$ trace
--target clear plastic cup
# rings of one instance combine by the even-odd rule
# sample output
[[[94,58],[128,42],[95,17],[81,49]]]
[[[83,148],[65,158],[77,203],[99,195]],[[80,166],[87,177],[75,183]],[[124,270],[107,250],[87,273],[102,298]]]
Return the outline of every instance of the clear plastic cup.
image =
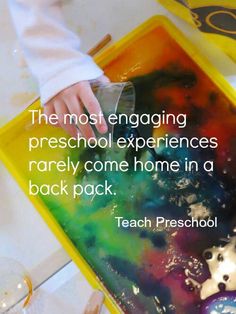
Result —
[[[103,114],[108,126],[108,131],[106,135],[107,137],[110,133],[113,137],[116,126],[109,123],[108,119],[107,119],[109,115],[114,114],[118,115],[119,114],[124,114],[130,116],[135,110],[135,90],[133,84],[130,82],[123,82],[119,83],[111,83],[92,85],[94,93],[100,104]],[[100,137],[105,135],[101,135],[96,132],[96,137]]]
[[[22,265],[18,262],[10,258],[0,257],[0,313],[25,313],[25,309],[27,308],[30,303],[33,291],[33,286],[30,278],[28,274]]]

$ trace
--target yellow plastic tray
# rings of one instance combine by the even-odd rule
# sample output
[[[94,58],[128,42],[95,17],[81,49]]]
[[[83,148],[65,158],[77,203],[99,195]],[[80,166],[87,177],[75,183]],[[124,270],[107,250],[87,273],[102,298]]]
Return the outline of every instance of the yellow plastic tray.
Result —
[[[20,163],[21,148],[17,142],[17,138],[18,132],[22,130],[29,122],[30,115],[27,109],[9,123],[0,129],[0,157],[26,194],[30,199],[57,238],[93,287],[104,291],[106,297],[105,304],[112,313],[120,313],[121,311],[116,303],[90,267],[85,261],[43,202],[39,197],[30,197],[28,194],[28,182]],[[200,55],[196,48],[192,46],[182,34],[167,18],[160,16],[155,16],[134,30],[122,39],[110,47],[95,59],[102,68],[106,68],[110,64],[111,69],[114,60],[117,60],[122,53],[139,39],[145,36],[156,28],[161,27],[165,29],[168,33],[182,48],[225,95],[233,104],[236,104],[236,92],[227,82],[221,74],[204,58]],[[7,148],[10,141],[15,141],[15,152],[9,152]],[[40,107],[40,101],[38,100],[30,106],[30,109],[35,109]],[[120,77],[115,75],[116,70],[113,68],[113,75],[112,79],[125,79],[125,77]],[[56,131],[58,135],[63,134],[61,130],[57,129]],[[137,74],[135,70],[127,76]],[[139,57],[142,58],[142,50]],[[128,67],[133,64],[127,64]]]

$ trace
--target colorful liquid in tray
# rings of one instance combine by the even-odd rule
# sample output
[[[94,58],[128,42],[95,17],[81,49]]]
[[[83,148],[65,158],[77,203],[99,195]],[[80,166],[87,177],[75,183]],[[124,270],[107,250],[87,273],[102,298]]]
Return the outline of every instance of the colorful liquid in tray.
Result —
[[[42,197],[42,199],[73,243],[107,288],[125,313],[141,314],[146,313],[176,313],[180,314],[209,313],[218,306],[218,310],[229,307],[236,312],[236,292],[234,292],[236,254],[234,232],[236,221],[236,109],[165,31],[161,26],[141,38],[131,45],[105,68],[105,72],[114,81],[133,79],[137,94],[137,110],[148,112],[187,113],[187,128],[178,129],[173,126],[165,126],[155,130],[153,135],[158,137],[166,134],[192,137],[196,136],[217,137],[220,147],[216,150],[167,149],[162,147],[156,151],[159,157],[163,159],[183,161],[184,157],[201,162],[210,159],[215,161],[215,173],[206,173],[132,172],[132,166],[128,173],[111,172],[86,174],[82,169],[75,178],[65,173],[59,177],[73,183],[97,183],[106,180],[116,188],[117,196],[92,197],[83,195],[79,201],[61,197]],[[18,164],[25,176],[30,177],[35,183],[56,182],[58,178],[58,173],[39,176],[28,173],[26,166],[27,159],[45,160],[65,158],[69,156],[74,160],[90,160],[124,159],[131,160],[135,153],[131,150],[84,150],[32,152],[30,156],[26,153],[28,136],[62,135],[61,131],[46,126],[20,133],[16,141],[8,144],[8,154],[14,156],[15,145],[21,145],[23,159]],[[169,219],[188,219],[192,216],[206,217],[206,213],[213,218],[218,216],[219,228],[118,228],[115,216],[121,216],[131,220],[147,217],[153,220],[159,215]],[[145,149],[136,154],[143,160],[152,160],[153,156]],[[205,294],[201,294],[201,289],[210,283],[210,287]],[[218,299],[209,297],[217,293]]]

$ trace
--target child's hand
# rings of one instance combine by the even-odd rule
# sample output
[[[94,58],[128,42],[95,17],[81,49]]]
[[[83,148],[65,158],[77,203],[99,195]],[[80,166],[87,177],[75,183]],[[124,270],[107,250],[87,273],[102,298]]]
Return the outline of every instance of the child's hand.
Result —
[[[53,98],[47,103],[45,104],[44,111],[48,116],[56,113],[59,121],[59,125],[69,133],[72,137],[77,137],[78,131],[75,126],[69,124],[65,125],[63,122],[63,118],[64,114],[75,114],[79,116],[84,113],[83,106],[85,107],[89,114],[94,114],[99,115],[101,111],[100,105],[92,90],[90,83],[87,81],[82,81],[67,88],[62,91]],[[95,136],[92,127],[89,125],[78,125],[80,130],[80,134],[87,139]],[[108,129],[106,122],[104,118],[102,118],[102,123],[96,125],[98,132],[102,134],[106,133]],[[103,76],[97,80],[103,83],[109,82],[109,78]]]

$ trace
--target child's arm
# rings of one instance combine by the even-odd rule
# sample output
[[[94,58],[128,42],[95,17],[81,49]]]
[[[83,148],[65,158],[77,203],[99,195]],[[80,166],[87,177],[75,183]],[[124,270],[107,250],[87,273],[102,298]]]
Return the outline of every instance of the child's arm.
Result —
[[[79,115],[83,112],[82,102],[89,112],[99,114],[100,110],[100,106],[92,91],[88,81],[100,78],[104,79],[102,70],[95,64],[92,58],[80,52],[79,49],[80,42],[78,37],[65,26],[63,19],[59,0],[9,0],[10,9],[20,42],[22,47],[28,64],[32,72],[38,80],[40,88],[41,101],[45,106],[45,113],[50,114],[56,112],[61,118],[64,113],[75,113]],[[81,126],[81,133],[87,138],[94,136],[91,126]],[[72,126],[64,126],[61,122],[61,126],[65,128],[71,135],[75,135],[76,129]],[[97,125],[97,129],[102,133],[106,132],[107,128],[105,119],[102,125]]]

